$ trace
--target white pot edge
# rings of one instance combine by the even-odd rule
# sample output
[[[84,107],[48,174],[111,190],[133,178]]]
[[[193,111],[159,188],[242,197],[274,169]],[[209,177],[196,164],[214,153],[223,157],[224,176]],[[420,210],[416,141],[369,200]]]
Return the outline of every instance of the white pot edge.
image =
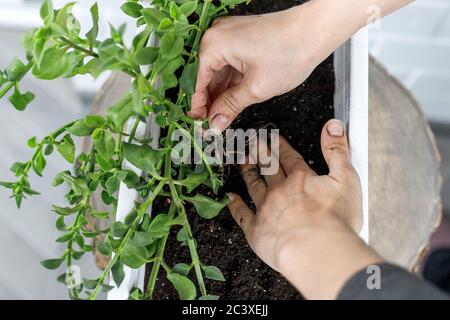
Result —
[[[347,125],[350,145],[352,162],[359,175],[361,182],[363,197],[363,227],[360,233],[360,237],[367,243],[369,243],[369,216],[368,199],[369,195],[368,168],[368,145],[369,139],[368,98],[369,78],[368,69],[369,65],[368,42],[368,33],[367,28],[364,28],[357,33],[347,42],[336,51],[335,56],[336,89],[335,96],[335,109],[336,117],[342,120]]]

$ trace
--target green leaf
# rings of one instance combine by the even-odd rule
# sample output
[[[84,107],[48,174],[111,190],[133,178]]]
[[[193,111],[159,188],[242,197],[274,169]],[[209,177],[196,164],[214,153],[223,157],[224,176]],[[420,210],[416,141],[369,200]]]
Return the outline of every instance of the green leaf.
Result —
[[[141,299],[142,293],[142,291],[138,288],[133,288],[130,293],[128,300],[143,300]]]
[[[198,194],[193,197],[184,197],[184,199],[192,203],[195,207],[198,214],[202,217],[206,219],[211,219],[217,216],[220,212],[228,203],[228,198],[226,197],[221,201],[217,201],[203,195]]]
[[[44,1],[40,9],[40,16],[43,20],[48,21],[52,21],[54,18],[54,12],[52,0],[44,0]]]
[[[57,230],[60,231],[67,231],[67,227],[65,222],[64,221],[64,216],[60,216],[56,221],[55,225]]]
[[[199,64],[198,58],[196,58],[195,61],[185,66],[179,82],[180,83],[180,87],[183,91],[189,95],[193,95],[195,91]]]
[[[77,136],[87,136],[91,135],[94,130],[94,129],[88,126],[84,121],[85,120],[77,120],[72,126],[68,128],[67,129],[66,131],[72,135]]]
[[[56,239],[55,241],[59,243],[64,243],[69,241],[73,239],[73,235],[74,236],[72,232],[65,234]]]
[[[139,268],[147,262],[148,252],[146,248],[137,246],[131,242],[128,242],[125,246],[123,250],[122,254],[120,258],[122,263],[133,269],[137,269]]]
[[[206,278],[218,281],[225,281],[225,279],[222,273],[217,267],[213,266],[203,266],[202,268],[205,274],[205,276]]]
[[[98,36],[99,30],[98,22],[99,20],[98,5],[96,2],[90,9],[93,25],[91,29],[86,33],[86,37],[88,40],[90,49],[92,50],[92,49],[95,45],[96,40]]]
[[[147,246],[153,243],[156,239],[152,233],[145,231],[136,231],[132,240],[137,246]]]
[[[8,79],[5,72],[1,70],[0,71],[0,87],[7,82],[8,82]]]
[[[126,224],[124,225],[131,226],[133,224],[138,216],[139,215],[137,210],[136,209],[132,209],[131,212],[126,215],[123,222]]]
[[[32,92],[27,92],[23,94],[19,91],[18,85],[16,85],[15,88],[14,92],[9,98],[9,100],[18,111],[23,111],[27,106],[30,102],[34,100],[35,96]]]
[[[95,156],[95,158],[97,163],[103,171],[107,171],[111,170],[114,166],[114,162],[110,159],[106,159],[101,155],[97,153]]]
[[[116,144],[113,136],[111,132],[109,131],[104,130],[100,129],[96,129],[96,130],[93,134],[94,143],[96,150],[104,159],[109,160],[112,158],[115,152],[115,148]]]
[[[251,0],[221,0],[221,2],[222,4],[231,8],[233,8],[240,4],[244,3],[248,4]]]
[[[45,260],[40,262],[43,267],[47,269],[53,270],[58,268],[60,267],[64,260],[64,259],[59,258],[61,259],[51,259]]]
[[[113,175],[110,177],[109,177],[105,184],[107,192],[111,195],[113,195],[119,188],[120,181],[117,176]]]
[[[108,219],[109,217],[109,212],[107,211],[103,211],[91,210],[90,213],[92,216],[98,219]]]
[[[132,93],[132,101],[133,111],[138,114],[143,115],[145,114],[143,99],[141,89],[139,83],[139,79],[135,79],[137,80],[133,81],[131,89]]]
[[[37,31],[35,35],[35,39],[33,45],[33,55],[35,62],[35,63],[38,67],[38,69],[41,65],[43,54],[47,48],[48,39],[49,35],[48,29],[42,28]]]
[[[75,146],[73,141],[70,135],[68,134],[64,136],[64,137],[60,143],[56,145],[56,147],[58,151],[69,163],[73,163],[74,162],[75,154]]]
[[[11,189],[14,185],[14,183],[8,182],[6,182],[0,181],[0,186],[2,186],[6,188]]]
[[[123,143],[124,155],[125,159],[138,168],[147,172],[156,173],[156,167],[158,163],[162,160],[167,150],[153,150],[149,145],[141,146],[135,144]]]
[[[44,151],[44,155],[48,156],[52,154],[54,150],[54,148],[53,144],[49,143],[46,147]]]
[[[192,267],[184,263],[178,263],[171,269],[171,273],[177,273],[181,275],[186,276],[188,275]]]
[[[164,73],[160,75],[161,87],[167,90],[168,89],[175,88],[178,84],[178,80],[175,74]]]
[[[18,81],[19,80],[23,77],[27,70],[26,66],[17,58],[14,58],[10,65],[6,68],[5,72],[7,77],[9,81],[14,82]]]
[[[117,286],[120,286],[125,276],[124,270],[123,267],[123,263],[119,262],[116,262],[111,269],[112,276],[114,281]]]
[[[138,18],[142,16],[141,10],[143,9],[143,6],[137,3],[133,2],[126,2],[120,7],[123,12],[129,16],[133,17],[134,18]]]
[[[97,249],[102,255],[107,257],[112,255],[112,248],[109,242],[108,241],[102,242],[98,241],[94,243]]]
[[[125,223],[118,221],[116,221],[111,224],[111,235],[114,237],[118,238],[122,238],[126,234],[128,230],[128,226],[124,224]]]
[[[183,227],[177,234],[177,237],[176,237],[178,241],[183,242],[184,242],[190,239],[189,235],[186,228]]]
[[[174,58],[178,56],[183,52],[184,46],[184,39],[180,37],[177,37],[174,33],[170,32],[163,35],[160,41],[160,53],[163,58],[169,60]]]
[[[73,7],[75,4],[75,2],[70,2],[66,4],[65,4],[62,8],[56,11],[56,15],[54,21],[54,23],[61,27],[63,31],[69,31],[68,28],[73,28],[74,22],[72,12]]]
[[[209,175],[208,171],[204,170],[203,172],[188,175],[185,179],[178,182],[181,185],[187,187],[189,193],[190,193],[194,190],[200,185],[204,182],[205,182]]]
[[[169,232],[170,228],[173,224],[172,220],[173,220],[169,215],[165,214],[158,214],[158,215],[154,217],[149,226],[148,231],[150,233],[155,237],[161,237],[165,235]]]
[[[163,59],[160,56],[157,60],[154,65],[154,72],[157,74],[169,74],[173,73],[181,66],[185,63],[184,59],[180,56],[178,56],[171,60]]]
[[[39,152],[34,160],[34,162],[32,162],[32,167],[36,174],[37,174],[42,177],[42,173],[46,166],[46,161],[42,153],[43,152]]]
[[[198,299],[201,301],[217,300],[219,300],[220,296],[214,295],[205,295],[207,296],[202,296]]]
[[[31,148],[36,148],[37,144],[37,138],[35,137],[30,138],[27,142],[27,145]]]
[[[95,129],[104,125],[105,124],[105,120],[103,116],[97,115],[87,115],[85,119],[85,124],[89,127]]]
[[[80,208],[76,206],[76,207],[71,208],[65,207],[59,207],[55,205],[52,206],[54,212],[55,212],[60,215],[64,216],[68,216],[77,212]]]
[[[156,8],[152,7],[150,8],[146,8],[142,10],[142,12],[145,22],[155,28],[157,28],[162,20],[165,18],[164,14]]]
[[[177,291],[181,300],[193,300],[195,299],[197,294],[195,286],[192,281],[188,278],[184,276],[177,273],[171,273],[167,275],[167,279],[171,282]]]
[[[197,8],[198,4],[198,0],[194,0],[194,1],[187,2],[181,5],[180,7],[180,11],[187,17],[194,13]]]
[[[133,106],[131,102],[132,99],[129,93],[118,102],[107,110],[107,116],[109,120],[113,123],[116,128],[121,129],[126,121],[128,120],[133,113]]]
[[[39,195],[40,193],[36,191],[25,185],[23,185],[22,188],[23,193],[27,194],[28,195]]]
[[[46,50],[42,55],[42,57],[40,65],[34,65],[32,72],[35,77],[39,79],[46,80],[52,80],[60,77],[66,73],[69,69],[71,67],[69,58],[65,51],[57,47],[51,47]]]
[[[140,65],[149,65],[154,63],[158,57],[159,53],[159,48],[153,47],[144,47],[146,48],[141,48],[136,52],[135,57],[136,62]]]

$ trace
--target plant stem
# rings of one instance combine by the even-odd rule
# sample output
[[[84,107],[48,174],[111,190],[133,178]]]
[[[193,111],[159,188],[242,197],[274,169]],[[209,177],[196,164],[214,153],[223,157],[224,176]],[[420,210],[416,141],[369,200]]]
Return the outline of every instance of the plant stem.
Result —
[[[201,157],[203,162],[207,169],[210,175],[210,177],[214,177],[214,173],[208,160],[201,147],[197,143],[194,136],[187,130],[177,123],[175,123],[175,126],[181,131],[185,134],[190,136],[192,140],[194,149],[199,153]]]
[[[144,300],[152,300],[157,278],[163,257],[166,245],[168,239],[169,233],[163,237],[160,241],[157,251],[155,259],[153,263],[152,268],[147,287],[147,291],[144,296]],[[172,218],[176,211],[176,206],[172,203],[169,209],[168,216]]]
[[[95,300],[101,288],[102,283],[103,284],[111,269],[120,257],[122,251],[133,235],[138,223],[140,222],[146,212],[148,208],[156,198],[166,183],[166,181],[161,181],[149,197],[143,204],[139,206],[138,214],[133,223],[122,240],[120,245],[115,254],[106,267],[101,275],[93,292],[90,296],[88,300]]]
[[[10,82],[4,87],[0,90],[0,99],[4,97],[9,91],[11,89],[16,85],[16,83],[20,81],[29,71],[32,67],[34,63],[34,61],[32,60],[28,62],[28,63],[26,66],[25,71],[16,81],[12,82]]]
[[[135,136],[140,123],[140,121],[139,117],[136,117],[134,122],[133,125],[132,129],[128,138],[128,143],[132,143],[133,140]]]
[[[99,57],[98,54],[93,51],[80,46],[76,44],[70,40],[64,37],[61,37],[60,39],[72,48],[78,50],[91,56],[97,58]]]
[[[179,213],[183,218],[184,222],[183,227],[186,228],[189,238],[187,241],[191,257],[192,262],[194,266],[195,271],[201,294],[202,296],[206,296],[207,294],[205,283],[204,281],[198,254],[195,241],[193,237],[192,231],[187,216],[185,208],[178,194],[178,191],[172,181],[169,184],[172,197],[177,207]]]

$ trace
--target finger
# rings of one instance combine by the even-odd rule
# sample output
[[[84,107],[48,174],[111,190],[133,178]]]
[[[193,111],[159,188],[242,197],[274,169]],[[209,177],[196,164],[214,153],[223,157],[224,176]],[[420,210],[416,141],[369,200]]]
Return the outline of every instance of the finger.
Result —
[[[201,117],[204,118],[207,116],[207,107],[210,101],[208,91],[208,86],[217,72],[219,72],[227,63],[222,59],[218,58],[214,50],[215,43],[211,43],[211,37],[207,37],[205,43],[202,39],[199,56],[199,68],[197,77],[196,88],[191,101],[191,110],[188,114],[189,116],[197,118]]]
[[[191,98],[191,109],[187,114],[191,117],[195,119],[205,119],[207,116],[208,112],[207,107],[209,99],[209,96],[207,92],[203,93],[194,93]]]
[[[229,83],[229,87],[233,87],[237,85],[242,81],[243,77],[242,73],[237,70],[233,68],[232,75],[231,79]]]
[[[248,190],[250,196],[255,204],[258,209],[262,204],[266,195],[267,189],[266,184],[260,175],[257,166],[254,164],[245,164],[241,166],[241,170],[243,178]]]
[[[345,130],[341,121],[336,119],[332,119],[326,123],[322,131],[321,138],[321,145],[323,154],[330,171],[329,175],[337,180],[342,182],[348,174],[348,170],[353,170],[350,159],[349,147]]]
[[[282,168],[279,164],[279,159],[278,154],[275,150],[271,150],[266,142],[262,139],[258,139],[257,148],[255,151],[256,145],[252,148],[253,152],[252,155],[256,154],[257,151],[257,160],[262,175],[267,185],[268,189],[271,189],[283,182],[286,178],[286,174]]]
[[[224,68],[215,74],[208,86],[208,90],[209,96],[211,101],[213,101],[221,94],[225,91],[226,91],[228,87],[232,77],[233,72],[233,68],[230,66],[225,66]]]
[[[247,107],[257,102],[257,100],[251,93],[251,77],[249,76],[243,78],[241,82],[238,85],[231,87],[221,94],[218,98],[213,101],[208,113],[208,117],[211,127],[221,132],[223,132],[242,111]]]
[[[304,160],[302,156],[291,146],[286,139],[280,136],[279,139],[279,156],[281,165],[287,175],[291,175],[295,172],[301,172],[307,175],[315,175],[315,173]],[[271,143],[274,145],[274,142]]]
[[[228,194],[230,201],[228,207],[232,216],[237,223],[241,227],[247,239],[250,234],[253,227],[254,226],[255,216],[254,212],[247,206],[240,196],[230,193]]]

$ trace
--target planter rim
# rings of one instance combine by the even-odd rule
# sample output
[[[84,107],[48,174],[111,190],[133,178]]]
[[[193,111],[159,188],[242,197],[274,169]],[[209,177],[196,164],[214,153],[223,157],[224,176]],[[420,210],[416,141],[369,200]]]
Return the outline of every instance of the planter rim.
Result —
[[[369,64],[368,41],[368,32],[367,27],[357,32],[352,38],[336,50],[334,58],[334,62],[336,79],[335,102],[335,117],[343,121],[347,128],[352,162],[360,178],[362,188],[363,200],[363,226],[359,236],[367,243],[369,243],[369,215],[368,198],[369,194],[368,179],[368,119],[368,89],[369,77],[368,70]]]

